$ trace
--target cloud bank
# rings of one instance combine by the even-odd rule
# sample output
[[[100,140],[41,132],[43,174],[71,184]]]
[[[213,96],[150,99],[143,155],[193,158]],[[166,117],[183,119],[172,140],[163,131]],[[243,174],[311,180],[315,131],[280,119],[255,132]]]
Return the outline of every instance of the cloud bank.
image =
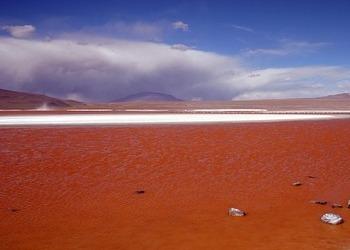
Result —
[[[204,51],[197,50],[183,45],[172,45],[150,42],[140,42],[116,39],[93,39],[89,42],[71,38],[44,40],[20,39],[0,37],[0,88],[36,92],[63,98],[69,98],[73,96],[78,99],[92,101],[109,101],[142,91],[152,91],[172,94],[179,98],[188,99],[218,100],[299,97],[317,96],[350,90],[350,69],[346,68],[329,66],[315,66],[288,68],[269,68],[257,70],[246,66],[240,57],[226,56]]]

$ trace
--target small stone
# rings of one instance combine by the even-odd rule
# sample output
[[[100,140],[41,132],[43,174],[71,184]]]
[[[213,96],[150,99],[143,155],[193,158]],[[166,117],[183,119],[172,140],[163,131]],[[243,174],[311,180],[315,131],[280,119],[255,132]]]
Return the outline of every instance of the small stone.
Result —
[[[350,208],[350,200],[348,200],[347,207],[348,208]]]
[[[144,194],[146,192],[143,190],[138,190],[134,193],[139,194]]]
[[[327,203],[327,201],[321,200],[311,200],[310,203],[324,205],[328,204]]]
[[[322,214],[321,220],[322,222],[334,225],[337,225],[343,223],[344,221],[341,216],[336,214],[331,213],[327,213],[323,215]]]
[[[306,177],[314,179],[315,178],[317,177],[309,175]]]
[[[298,182],[295,182],[291,185],[295,186],[299,186],[303,184],[301,182],[297,181]]]
[[[246,214],[247,213],[239,209],[235,208],[230,208],[229,211],[229,215],[232,216],[245,216]]]
[[[339,204],[335,203],[333,205],[332,203],[332,208],[342,208],[343,206]]]

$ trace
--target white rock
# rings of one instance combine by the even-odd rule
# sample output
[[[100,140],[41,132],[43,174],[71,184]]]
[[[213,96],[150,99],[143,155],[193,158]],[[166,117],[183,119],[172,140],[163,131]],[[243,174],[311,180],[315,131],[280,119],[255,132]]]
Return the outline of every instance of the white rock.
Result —
[[[246,214],[247,213],[239,209],[235,208],[230,208],[229,211],[229,215],[232,216],[245,216]]]
[[[327,213],[323,215],[322,214],[321,220],[322,222],[330,224],[336,225],[340,224],[344,222],[341,216],[333,213]]]
[[[295,182],[291,184],[294,186],[298,186],[302,185],[302,183],[298,181]]]

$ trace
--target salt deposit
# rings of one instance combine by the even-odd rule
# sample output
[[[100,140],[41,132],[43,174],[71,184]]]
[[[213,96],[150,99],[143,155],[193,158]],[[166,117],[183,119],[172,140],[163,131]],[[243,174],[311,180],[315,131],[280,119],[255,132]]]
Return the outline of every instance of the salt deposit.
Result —
[[[0,116],[0,126],[19,125],[92,125],[145,124],[170,124],[193,123],[228,123],[251,122],[268,122],[283,121],[306,120],[331,119],[337,117],[333,115],[322,115],[300,114],[73,114],[75,115],[65,114],[54,115],[49,114],[47,115],[22,115]]]

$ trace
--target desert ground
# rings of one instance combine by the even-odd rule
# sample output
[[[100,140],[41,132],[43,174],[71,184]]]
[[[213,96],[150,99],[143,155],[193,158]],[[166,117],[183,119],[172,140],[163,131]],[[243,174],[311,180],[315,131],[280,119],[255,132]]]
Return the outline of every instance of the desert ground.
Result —
[[[349,209],[345,206],[349,198],[350,184],[349,180],[350,172],[349,163],[350,119],[342,117],[342,119],[309,120],[200,124],[139,124],[99,126],[49,126],[45,125],[35,126],[16,125],[0,127],[0,169],[1,200],[0,249],[346,249],[350,247]],[[339,225],[329,225],[321,222],[320,217],[326,212],[338,213],[346,222]],[[231,206],[247,211],[247,217],[232,217],[227,214]],[[327,205],[311,204],[310,200],[327,200]],[[332,203],[342,204],[344,208],[331,208]],[[295,181],[300,181],[301,186],[292,186]]]

